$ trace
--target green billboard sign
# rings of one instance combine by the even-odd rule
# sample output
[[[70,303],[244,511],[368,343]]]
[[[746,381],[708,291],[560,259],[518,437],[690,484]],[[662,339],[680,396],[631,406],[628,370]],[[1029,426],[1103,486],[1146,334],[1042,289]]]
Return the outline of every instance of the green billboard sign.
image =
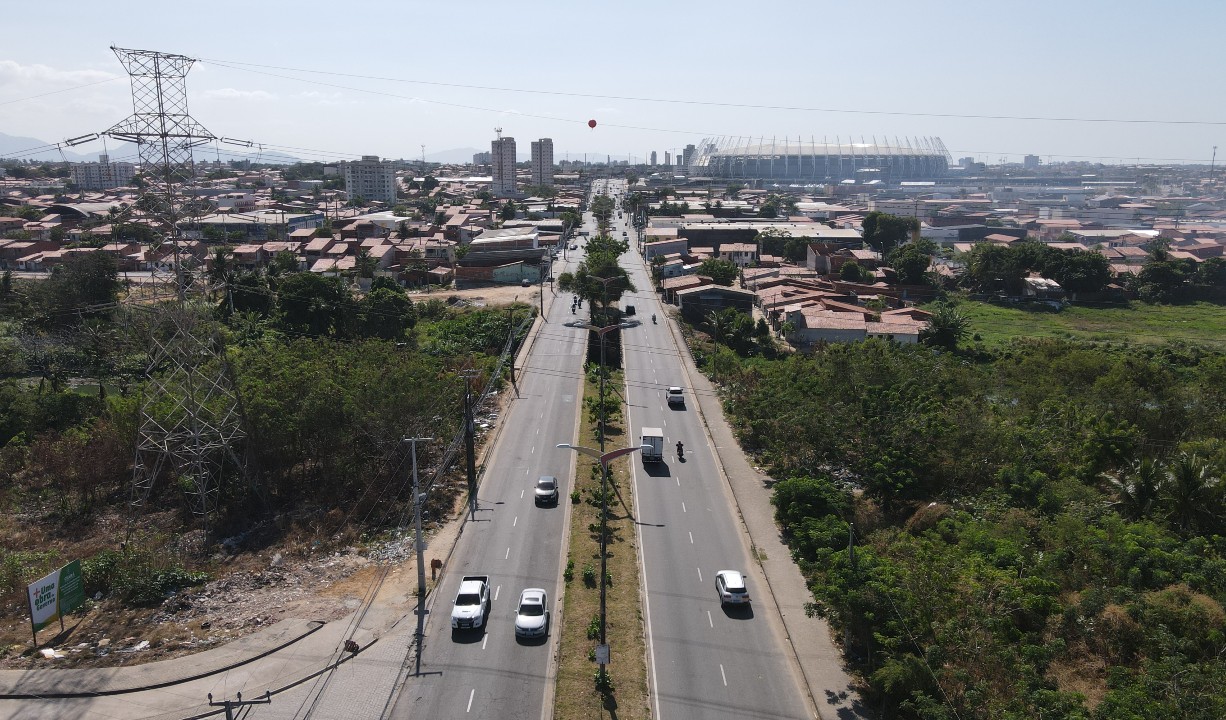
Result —
[[[85,599],[83,578],[79,559],[75,560],[28,586],[28,593],[31,616],[32,627],[35,632],[58,620],[62,623],[63,616],[80,607]]]

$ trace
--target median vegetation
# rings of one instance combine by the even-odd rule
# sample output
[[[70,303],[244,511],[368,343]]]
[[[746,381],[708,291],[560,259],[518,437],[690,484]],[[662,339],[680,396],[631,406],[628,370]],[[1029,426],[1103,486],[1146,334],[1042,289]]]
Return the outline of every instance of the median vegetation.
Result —
[[[577,455],[571,517],[564,611],[560,625],[561,638],[554,716],[560,720],[600,717],[611,710],[617,718],[649,718],[646,668],[633,498],[628,465],[637,455],[611,463],[607,494],[602,494],[599,462],[587,455]],[[600,511],[604,501],[608,503],[606,578],[606,637],[612,651],[607,677],[598,677],[595,653],[600,627]],[[599,365],[588,365],[584,387],[584,408],[578,445],[599,449]],[[628,444],[620,423],[624,411],[619,401],[605,404],[606,449],[614,449]],[[623,388],[623,378],[619,371],[609,372],[606,394],[616,400],[613,390]]]

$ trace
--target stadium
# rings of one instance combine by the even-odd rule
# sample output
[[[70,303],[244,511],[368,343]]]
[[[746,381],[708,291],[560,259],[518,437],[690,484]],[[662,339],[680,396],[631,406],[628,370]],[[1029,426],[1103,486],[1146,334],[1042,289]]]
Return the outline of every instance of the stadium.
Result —
[[[835,142],[797,139],[721,137],[704,139],[689,159],[687,170],[691,177],[702,177],[787,183],[868,182],[875,180],[886,182],[933,179],[944,175],[952,159],[940,138],[933,137],[894,139],[894,143],[837,138]]]

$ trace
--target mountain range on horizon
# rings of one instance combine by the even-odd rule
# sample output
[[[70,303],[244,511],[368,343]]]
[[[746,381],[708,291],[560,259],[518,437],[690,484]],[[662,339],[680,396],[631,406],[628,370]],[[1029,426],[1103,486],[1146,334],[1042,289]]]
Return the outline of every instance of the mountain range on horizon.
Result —
[[[13,159],[55,162],[96,162],[105,151],[113,161],[137,162],[137,150],[134,144],[123,142],[105,145],[101,140],[95,140],[73,148],[56,149],[55,143],[32,137],[8,135],[0,131],[0,159]],[[286,153],[272,150],[254,151],[236,151],[224,148],[217,149],[212,146],[204,146],[195,151],[196,160],[202,161],[223,160],[247,160],[286,164],[310,162]],[[472,162],[473,154],[487,151],[472,147],[458,147],[425,154],[426,162],[448,164],[463,164]],[[568,158],[579,161],[585,154],[573,152],[561,155],[555,154],[555,163]],[[604,153],[588,153],[587,157],[593,162],[603,162],[608,156]],[[530,154],[517,153],[517,162],[529,162]],[[381,156],[385,159],[400,159],[411,162],[421,158]]]
[[[105,144],[100,140],[91,141],[75,148],[56,149],[55,143],[31,137],[15,136],[0,133],[0,159],[13,159],[58,162],[98,162],[100,154],[107,153],[112,161],[137,162],[137,149],[134,144],[125,142]],[[206,147],[196,150],[194,156],[198,161],[224,160],[260,160],[267,162],[291,164],[303,161],[299,158],[277,151],[237,152],[223,148]],[[79,148],[89,148],[89,152],[82,152]]]

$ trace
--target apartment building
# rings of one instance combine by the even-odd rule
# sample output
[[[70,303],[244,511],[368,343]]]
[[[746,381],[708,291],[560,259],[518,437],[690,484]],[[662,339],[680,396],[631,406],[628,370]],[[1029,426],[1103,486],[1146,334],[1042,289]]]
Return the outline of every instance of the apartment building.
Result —
[[[126,186],[131,182],[136,173],[136,167],[133,163],[119,162],[111,162],[107,154],[101,154],[99,162],[75,163],[71,166],[72,182],[79,188],[85,190],[103,190]]]
[[[553,182],[553,166],[554,158],[553,141],[549,138],[543,138],[531,143],[531,183],[535,186],[551,186]]]
[[[514,137],[501,137],[491,142],[491,159],[493,180],[492,191],[495,195],[504,196],[510,196],[516,194],[516,143]]]
[[[394,167],[391,162],[380,161],[379,156],[362,156],[362,160],[344,163],[345,188],[350,198],[361,198],[368,201],[376,201],[394,205],[396,201],[396,179]]]

